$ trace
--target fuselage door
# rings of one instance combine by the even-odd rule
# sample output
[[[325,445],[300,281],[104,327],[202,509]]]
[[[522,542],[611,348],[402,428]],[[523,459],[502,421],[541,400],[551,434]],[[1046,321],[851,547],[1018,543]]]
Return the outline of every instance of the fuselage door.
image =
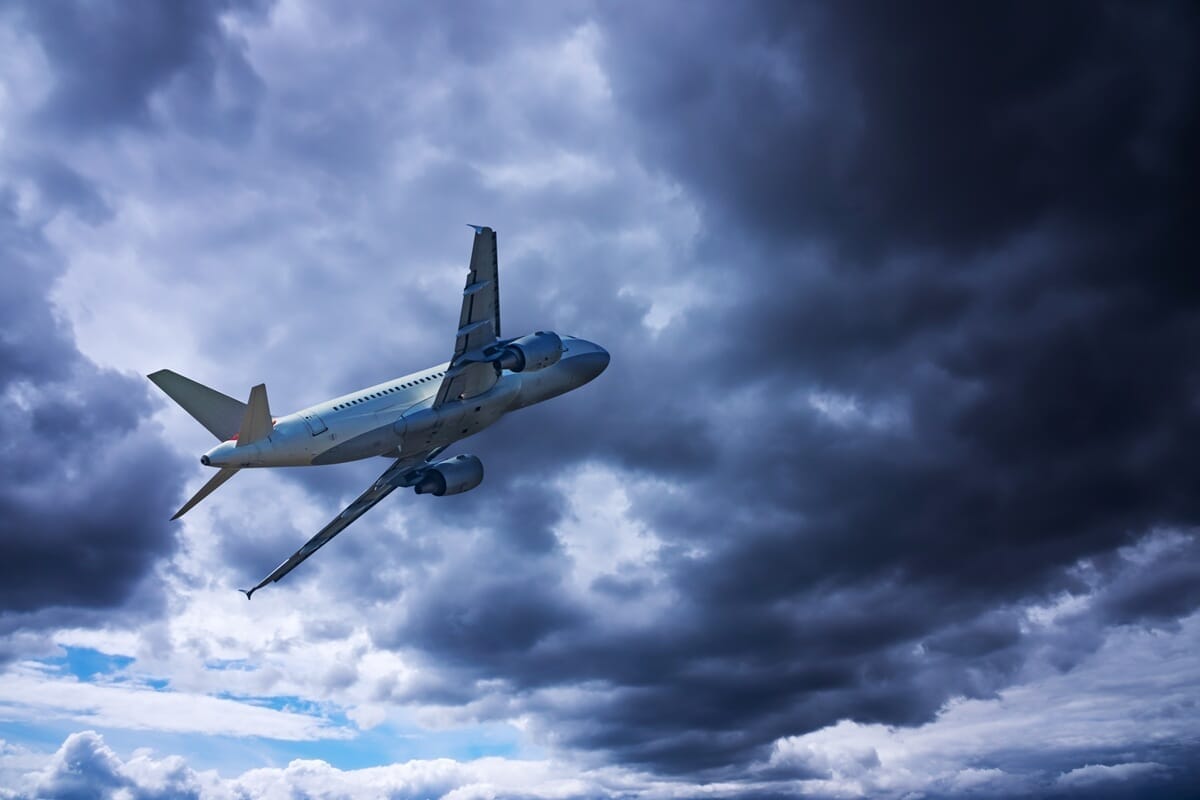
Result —
[[[319,415],[313,412],[304,412],[302,416],[313,437],[327,431],[327,427]]]

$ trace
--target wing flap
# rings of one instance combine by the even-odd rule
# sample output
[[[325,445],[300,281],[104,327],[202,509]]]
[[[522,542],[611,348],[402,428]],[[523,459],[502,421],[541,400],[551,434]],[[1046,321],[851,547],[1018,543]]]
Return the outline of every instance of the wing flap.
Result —
[[[464,301],[459,325],[460,329],[470,322],[490,320],[492,324],[490,333],[493,338],[501,336],[499,310],[497,238],[494,230],[489,227],[471,225],[475,232],[468,276],[464,292]],[[476,348],[474,343],[469,341],[465,350],[456,349],[456,356]]]
[[[450,368],[447,372],[434,403],[434,407],[439,407],[450,401],[474,397],[492,388],[497,380],[496,367],[490,362],[470,362]]]
[[[497,377],[495,368],[490,364],[471,363],[470,359],[479,355],[500,338],[500,314],[498,284],[498,261],[495,231],[489,227],[471,225],[475,232],[469,270],[463,293],[463,299],[451,368],[445,377],[434,402],[434,408],[461,397],[469,398],[487,391],[495,384]]]

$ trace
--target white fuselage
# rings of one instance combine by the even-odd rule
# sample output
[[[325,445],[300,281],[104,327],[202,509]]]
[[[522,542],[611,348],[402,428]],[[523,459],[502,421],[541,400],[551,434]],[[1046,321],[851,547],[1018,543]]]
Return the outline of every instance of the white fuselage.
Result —
[[[610,355],[601,347],[585,340],[564,336],[562,359],[550,367],[533,372],[503,372],[489,391],[465,400],[451,401],[434,410],[433,402],[449,364],[443,364],[351,393],[276,419],[270,437],[241,447],[235,439],[223,442],[204,454],[201,462],[212,467],[256,467],[301,466],[338,463],[376,456],[395,457],[449,445],[491,425],[506,413],[549,399],[589,382],[607,367]]]

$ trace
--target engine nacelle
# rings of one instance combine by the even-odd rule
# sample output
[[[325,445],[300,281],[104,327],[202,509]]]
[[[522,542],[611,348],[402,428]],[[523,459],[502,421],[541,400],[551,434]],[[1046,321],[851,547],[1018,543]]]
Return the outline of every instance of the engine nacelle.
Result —
[[[555,364],[561,359],[563,347],[561,338],[554,332],[539,331],[514,341],[505,347],[496,363],[502,368],[517,372],[542,370]]]
[[[436,496],[452,495],[468,491],[478,486],[483,480],[484,472],[481,460],[473,455],[460,455],[438,462],[425,470],[420,479],[414,486],[416,494],[432,494]]]

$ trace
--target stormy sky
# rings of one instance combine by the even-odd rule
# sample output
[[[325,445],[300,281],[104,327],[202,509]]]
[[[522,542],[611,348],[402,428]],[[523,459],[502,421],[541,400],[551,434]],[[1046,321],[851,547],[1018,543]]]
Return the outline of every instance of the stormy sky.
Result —
[[[590,3],[14,2],[0,4],[0,449],[0,798],[539,797],[1190,797],[1200,782],[1200,405],[1200,278],[1195,253],[1200,17],[1189,3]],[[263,381],[277,415],[448,359],[472,236],[465,222],[497,228],[506,335],[547,328],[600,342],[613,354],[608,372],[582,390],[512,416],[454,449],[481,457],[488,477],[474,492],[442,499],[395,493],[288,578],[247,600],[234,589],[257,581],[366,487],[387,463],[244,472],[175,524],[168,517],[211,474],[197,462],[212,437],[142,377],[168,367],[238,398]]]

